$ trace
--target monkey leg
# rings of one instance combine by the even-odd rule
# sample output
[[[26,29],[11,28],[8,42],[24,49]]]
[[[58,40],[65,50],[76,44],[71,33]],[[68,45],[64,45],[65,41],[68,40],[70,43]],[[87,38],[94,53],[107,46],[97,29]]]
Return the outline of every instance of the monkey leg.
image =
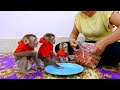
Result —
[[[38,59],[42,59],[43,58],[41,54],[38,53],[37,56]]]
[[[60,63],[64,63],[64,61],[63,57],[59,56]]]
[[[41,69],[43,69],[46,66],[43,64],[44,65],[40,64],[40,59],[43,63],[45,62],[44,58],[42,56],[41,54],[37,53],[36,57],[37,59],[36,59],[36,62],[37,62],[38,66],[40,66]],[[40,65],[39,64],[40,64]]]
[[[64,58],[66,63],[70,60],[66,57],[67,58]]]
[[[69,55],[67,56],[70,61],[74,59],[75,58],[71,55]]]
[[[37,52],[35,55],[35,62],[38,67],[41,66],[40,61],[37,56],[38,56]]]
[[[45,67],[41,64],[40,63],[40,59],[38,57],[38,53],[35,53],[35,54],[34,58],[33,58],[38,68],[39,69],[43,69]]]
[[[51,65],[53,65],[59,68],[63,68],[60,66],[55,62],[51,60],[51,57],[47,57],[46,59],[48,64]]]
[[[50,66],[49,60],[45,58],[43,58],[41,59],[44,64],[44,67],[48,66],[49,64]]]
[[[15,61],[20,60],[22,57],[14,55],[14,57]]]
[[[22,57],[20,61],[19,59],[18,66],[19,68],[21,73],[26,74],[35,73],[35,70],[27,70],[28,68],[28,62],[27,57]]]
[[[68,62],[68,58],[63,57],[59,56],[60,63],[64,63]]]
[[[27,57],[22,57],[21,60],[18,61],[18,66],[20,70],[20,72],[24,73],[25,71],[26,73],[27,67]]]
[[[27,61],[28,59],[30,63],[33,64],[35,63],[34,57],[27,57]]]

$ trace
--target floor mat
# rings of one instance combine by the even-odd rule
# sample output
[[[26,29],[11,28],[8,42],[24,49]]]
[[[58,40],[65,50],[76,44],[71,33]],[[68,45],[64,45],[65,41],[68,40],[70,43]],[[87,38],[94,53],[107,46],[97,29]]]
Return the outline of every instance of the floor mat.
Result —
[[[0,79],[120,79],[120,70],[117,69],[113,67],[104,66],[101,68],[94,69],[94,70],[89,68],[85,68],[85,70],[81,73],[76,75],[68,76],[60,76],[52,75],[47,73],[43,70],[41,70],[33,74],[27,75],[21,74],[18,69],[17,65],[14,61],[13,55],[10,54],[6,55],[1,54],[0,57]]]

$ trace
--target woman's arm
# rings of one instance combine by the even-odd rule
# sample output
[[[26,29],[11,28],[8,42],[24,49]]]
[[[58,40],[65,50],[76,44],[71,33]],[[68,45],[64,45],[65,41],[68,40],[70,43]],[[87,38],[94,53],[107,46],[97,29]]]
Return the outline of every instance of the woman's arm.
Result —
[[[78,29],[77,29],[75,24],[74,23],[73,29],[70,35],[69,39],[72,40],[70,39],[75,39],[76,40],[79,34],[79,33]]]
[[[109,19],[110,23],[111,23],[117,27],[116,31],[115,31],[110,35],[102,39],[106,40],[105,41],[107,46],[108,45],[111,44],[119,40],[120,40],[120,14],[116,12],[114,12]]]
[[[96,43],[95,46],[94,50],[92,52],[93,54],[100,55],[102,54],[106,47],[107,46],[119,40],[120,38],[120,14],[116,12],[114,12],[110,17],[109,19],[110,23],[111,23],[117,27],[116,31],[115,31],[111,34],[105,37]]]
[[[76,48],[78,44],[77,42],[77,38],[79,34],[78,28],[77,30],[75,23],[72,31],[69,37],[70,44],[76,52]]]

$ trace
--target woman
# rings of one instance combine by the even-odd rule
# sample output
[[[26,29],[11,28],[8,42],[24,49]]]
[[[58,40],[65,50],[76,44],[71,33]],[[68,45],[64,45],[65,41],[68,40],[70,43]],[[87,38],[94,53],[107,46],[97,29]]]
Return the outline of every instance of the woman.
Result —
[[[78,44],[77,41],[76,41],[79,34],[82,33],[85,37],[86,42],[91,42],[95,43],[95,46],[93,51],[91,52],[95,55],[101,55],[101,59],[98,65],[98,66],[107,65],[115,65],[119,63],[120,61],[120,43],[118,41],[120,38],[120,16],[118,12],[110,11],[80,11],[82,12],[78,12],[75,16],[75,21],[74,26],[69,38],[70,43],[71,47],[75,50],[74,51],[78,50],[76,48]],[[117,28],[114,32],[114,28],[116,26]]]

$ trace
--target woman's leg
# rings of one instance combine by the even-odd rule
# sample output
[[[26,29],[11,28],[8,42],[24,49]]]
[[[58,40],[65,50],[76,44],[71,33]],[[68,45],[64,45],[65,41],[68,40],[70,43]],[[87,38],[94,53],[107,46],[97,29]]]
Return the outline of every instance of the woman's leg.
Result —
[[[98,67],[100,66],[107,65],[111,66],[118,65],[116,64],[120,62],[120,42],[116,42],[112,44],[108,46],[107,46],[105,50],[101,56],[101,58],[99,62]]]
[[[120,62],[120,42],[116,42],[112,44],[111,44],[108,46],[107,46],[105,50],[101,56],[101,58],[97,66],[98,67],[105,65],[111,66],[118,65],[116,64]],[[97,43],[94,41],[88,41],[88,43]]]

